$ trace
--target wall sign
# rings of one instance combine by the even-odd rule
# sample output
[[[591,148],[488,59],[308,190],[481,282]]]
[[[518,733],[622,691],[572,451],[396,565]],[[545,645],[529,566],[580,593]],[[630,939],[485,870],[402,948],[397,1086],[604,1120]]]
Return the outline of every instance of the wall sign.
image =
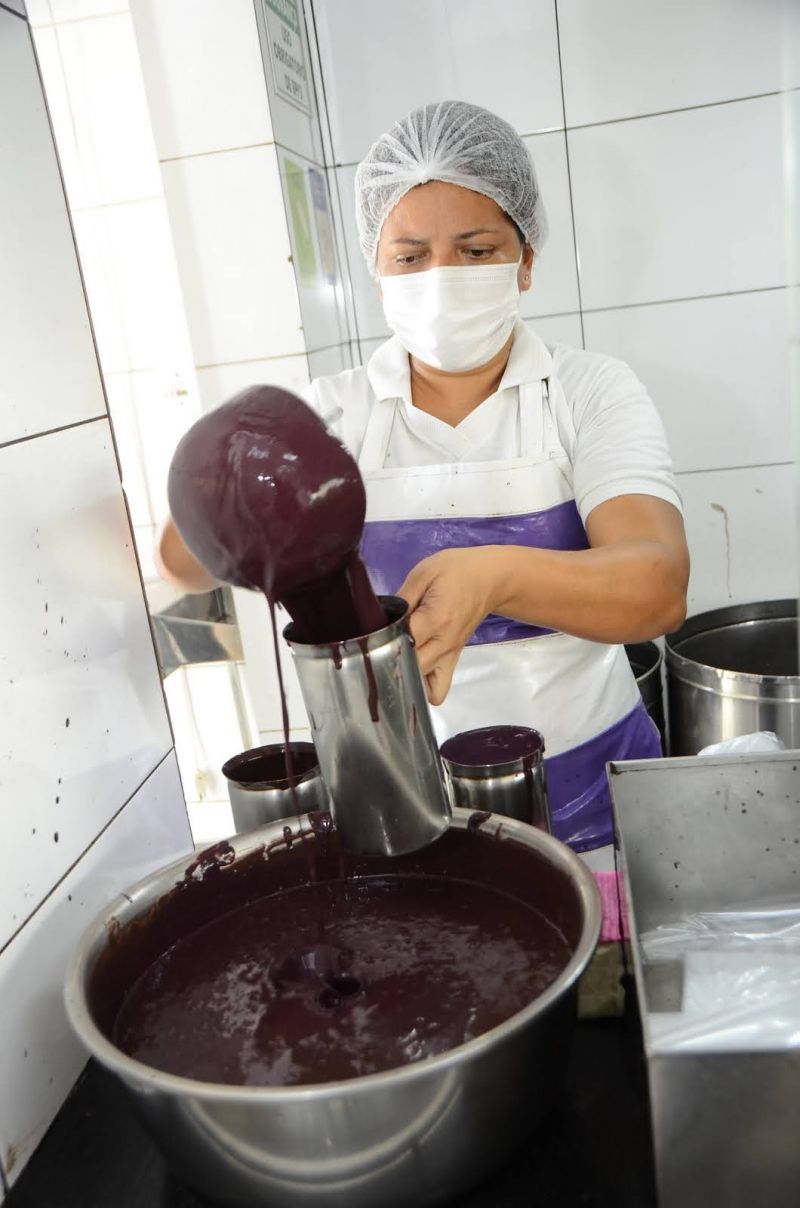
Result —
[[[312,116],[311,86],[306,63],[301,28],[301,16],[298,10],[298,0],[264,0],[263,8],[267,34],[267,43],[276,93],[308,116]]]

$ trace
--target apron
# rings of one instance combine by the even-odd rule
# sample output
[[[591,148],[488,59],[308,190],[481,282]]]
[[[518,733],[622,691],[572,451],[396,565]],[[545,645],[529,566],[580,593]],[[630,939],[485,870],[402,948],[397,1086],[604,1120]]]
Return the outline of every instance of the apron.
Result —
[[[547,782],[555,835],[578,852],[590,854],[587,860],[595,872],[613,875],[613,822],[606,764],[612,760],[659,757],[662,753],[657,729],[647,714],[624,648],[597,643],[492,614],[484,620],[460,655],[447,700],[430,711],[439,743],[457,732],[482,726],[508,724],[535,727],[545,738]],[[395,594],[410,570],[422,559],[444,548],[503,543],[567,551],[590,548],[574,497],[569,449],[576,437],[571,414],[558,379],[552,376],[519,385],[519,458],[385,469],[392,430],[403,400],[381,399],[371,407],[359,461],[367,492],[367,512],[361,554],[377,594]]]

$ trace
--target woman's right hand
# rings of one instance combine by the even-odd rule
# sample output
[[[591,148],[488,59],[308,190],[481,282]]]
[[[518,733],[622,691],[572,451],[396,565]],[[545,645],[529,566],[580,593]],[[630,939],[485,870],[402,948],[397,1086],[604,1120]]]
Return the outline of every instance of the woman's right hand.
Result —
[[[210,591],[222,584],[213,576],[191,552],[184,542],[172,518],[168,517],[162,526],[155,545],[154,558],[157,571],[165,581],[183,593],[196,594]]]

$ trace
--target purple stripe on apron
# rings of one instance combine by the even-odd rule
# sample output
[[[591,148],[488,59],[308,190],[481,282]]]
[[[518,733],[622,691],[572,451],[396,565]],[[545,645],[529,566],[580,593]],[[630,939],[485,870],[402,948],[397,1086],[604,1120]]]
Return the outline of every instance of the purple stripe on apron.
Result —
[[[546,510],[513,516],[451,517],[366,522],[361,545],[361,556],[367,567],[372,585],[377,594],[394,595],[411,570],[423,559],[445,549],[507,544],[536,548],[571,551],[590,548],[575,501],[570,500]],[[539,636],[553,631],[491,613],[480,625],[467,645],[504,642]]]
[[[605,846],[615,841],[610,792],[605,764],[613,760],[660,758],[663,754],[657,729],[641,700],[631,712],[610,728],[579,746],[545,760],[548,794],[552,813],[554,834],[578,852]]]

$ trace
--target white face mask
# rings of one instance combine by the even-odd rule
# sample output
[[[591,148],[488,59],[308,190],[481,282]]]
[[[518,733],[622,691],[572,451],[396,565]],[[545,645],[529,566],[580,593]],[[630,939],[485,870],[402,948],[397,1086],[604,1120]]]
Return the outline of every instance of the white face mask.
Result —
[[[467,371],[486,363],[498,353],[510,336],[518,315],[519,291],[517,280],[518,262],[493,265],[439,267],[420,272],[380,277],[384,313],[389,326],[409,353],[428,365],[450,372]]]

